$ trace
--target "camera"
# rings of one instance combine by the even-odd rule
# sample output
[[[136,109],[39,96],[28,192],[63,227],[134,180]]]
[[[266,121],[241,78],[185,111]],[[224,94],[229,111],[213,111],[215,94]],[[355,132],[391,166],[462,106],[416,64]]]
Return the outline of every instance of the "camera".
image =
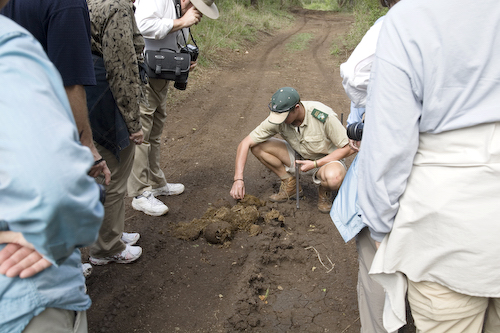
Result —
[[[102,184],[97,184],[99,188],[99,199],[102,204],[106,203],[105,202],[106,195],[105,188]]]
[[[357,122],[350,124],[347,128],[347,135],[349,139],[356,141],[361,141],[363,132],[364,122]]]
[[[196,46],[191,44],[187,44],[187,45],[181,48],[180,51],[182,53],[186,53],[190,55],[191,59],[191,61],[196,61],[198,57],[199,53],[199,48]]]
[[[180,53],[185,53],[190,55],[190,60],[192,61],[196,61],[198,57],[199,53],[199,48],[196,46],[191,44],[187,44],[187,45],[183,47],[180,49]],[[185,79],[176,79],[174,83],[174,87],[179,90],[185,90],[187,86],[187,77],[186,75]]]

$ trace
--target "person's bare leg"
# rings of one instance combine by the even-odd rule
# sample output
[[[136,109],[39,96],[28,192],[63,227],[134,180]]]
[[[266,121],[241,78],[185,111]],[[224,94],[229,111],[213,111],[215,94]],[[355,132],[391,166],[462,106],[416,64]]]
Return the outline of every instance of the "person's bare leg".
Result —
[[[290,178],[290,174],[286,173],[285,165],[289,167],[291,163],[287,148],[284,141],[276,138],[272,138],[268,140],[255,146],[251,150],[254,156],[263,164],[282,179]]]

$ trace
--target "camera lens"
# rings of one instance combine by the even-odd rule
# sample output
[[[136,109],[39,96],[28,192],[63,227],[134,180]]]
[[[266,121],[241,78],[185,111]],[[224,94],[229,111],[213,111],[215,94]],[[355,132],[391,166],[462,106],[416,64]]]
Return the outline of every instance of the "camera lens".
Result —
[[[356,141],[361,141],[363,132],[364,123],[362,122],[351,123],[347,128],[347,135],[349,139]]]
[[[184,82],[176,81],[174,83],[174,88],[178,89],[179,90],[185,90],[187,87],[187,81]]]

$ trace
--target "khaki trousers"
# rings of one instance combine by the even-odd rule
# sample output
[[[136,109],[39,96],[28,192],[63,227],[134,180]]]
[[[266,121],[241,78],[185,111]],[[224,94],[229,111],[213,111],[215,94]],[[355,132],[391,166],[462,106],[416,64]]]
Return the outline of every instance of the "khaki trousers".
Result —
[[[32,319],[23,331],[23,333],[39,333],[43,332],[58,333],[88,333],[88,327],[86,311],[77,311],[79,312],[55,308],[47,308],[37,316]]]
[[[500,299],[496,298],[477,297],[461,294],[451,290],[439,284],[425,281],[421,282],[415,282],[408,280],[408,297],[417,330],[417,333],[440,333],[444,332],[451,333],[481,333],[484,327],[484,333],[495,333],[500,332]],[[488,319],[484,322],[486,311]]]
[[[384,290],[380,284],[371,278],[368,274],[377,250],[375,242],[370,235],[369,229],[365,226],[356,237],[356,243],[358,255],[358,264],[359,264],[357,288],[359,315],[360,313],[361,333],[387,333],[383,325],[383,313],[385,298],[385,294]]]
[[[168,88],[170,81],[159,79],[149,79],[149,84],[145,87],[147,104],[141,103],[140,107],[142,128],[144,135],[144,143],[136,146],[136,156],[127,186],[129,196],[137,196],[141,194],[145,191],[164,186],[168,183],[160,166],[160,157],[161,139],[167,115],[166,105]]]
[[[95,144],[98,151],[105,160],[111,172],[111,183],[106,188],[106,197],[104,207],[105,210],[104,219],[100,229],[98,237],[95,243],[90,246],[90,256],[97,258],[103,258],[115,255],[123,251],[126,246],[121,240],[122,234],[124,230],[125,210],[125,204],[124,200],[127,189],[127,181],[133,164],[135,148],[135,145],[132,141],[129,146],[124,149],[120,152],[120,163],[110,151],[96,143]]]

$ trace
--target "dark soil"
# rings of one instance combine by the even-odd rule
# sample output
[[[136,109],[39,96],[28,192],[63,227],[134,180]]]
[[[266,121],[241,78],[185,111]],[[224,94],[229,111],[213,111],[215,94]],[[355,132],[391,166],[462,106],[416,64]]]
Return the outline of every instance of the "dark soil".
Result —
[[[333,41],[343,36],[353,22],[352,16],[327,12],[298,10],[292,29],[259,36],[260,43],[238,51],[228,51],[216,68],[199,70],[197,75],[192,75],[186,92],[173,91],[175,102],[170,108],[164,133],[163,168],[169,182],[181,182],[187,187],[184,193],[174,197],[158,197],[170,207],[169,213],[162,217],[151,217],[133,210],[127,197],[125,230],[142,234],[138,243],[144,250],[142,257],[132,265],[114,264],[95,267],[86,284],[94,305],[88,310],[89,332],[190,332],[360,332],[356,295],[357,273],[357,256],[354,242],[344,243],[329,216],[317,210],[317,188],[306,178],[301,181],[304,193],[298,210],[295,201],[279,204],[268,202],[248,214],[256,218],[247,225],[234,227],[230,222],[236,203],[229,194],[233,179],[235,154],[238,143],[267,116],[270,97],[280,86],[294,86],[304,99],[321,101],[334,109],[345,122],[349,111],[349,101],[343,90],[339,73],[339,60],[329,53]],[[279,188],[278,178],[250,155],[245,172],[246,192],[264,201]],[[285,46],[296,34],[311,33],[314,37],[305,51],[289,51]],[[207,219],[214,223],[214,211],[226,206],[221,214],[226,216],[204,233]],[[187,236],[179,232],[185,226],[192,233]],[[84,248],[83,257],[86,262],[88,257]]]

